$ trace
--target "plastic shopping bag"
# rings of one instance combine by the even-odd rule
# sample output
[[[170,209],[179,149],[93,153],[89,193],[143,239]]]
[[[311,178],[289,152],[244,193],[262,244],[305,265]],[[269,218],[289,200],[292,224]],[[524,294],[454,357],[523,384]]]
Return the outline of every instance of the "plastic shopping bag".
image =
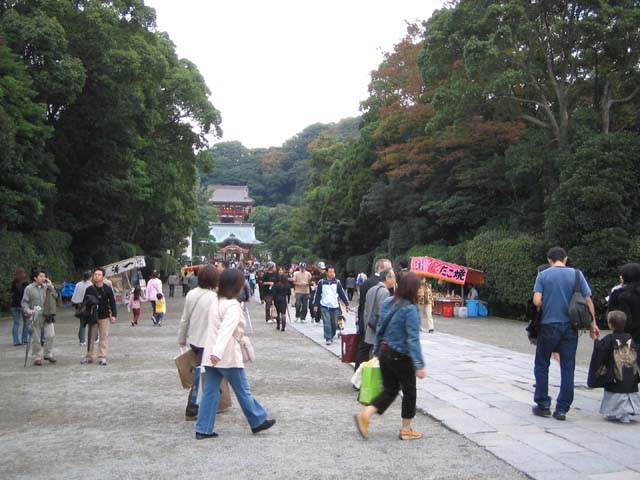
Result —
[[[371,403],[382,391],[383,387],[382,374],[379,365],[371,366],[373,365],[362,364],[362,376],[359,397],[358,399],[360,403],[367,405]]]

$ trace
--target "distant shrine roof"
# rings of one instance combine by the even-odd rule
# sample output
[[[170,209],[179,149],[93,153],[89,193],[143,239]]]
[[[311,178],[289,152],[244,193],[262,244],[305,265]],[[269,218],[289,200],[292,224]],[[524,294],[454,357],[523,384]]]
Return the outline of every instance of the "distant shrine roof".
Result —
[[[212,185],[208,187],[208,191],[213,191],[212,195],[210,199],[214,204],[225,204],[229,203],[244,204],[253,204],[254,200],[249,195],[248,186]]]
[[[216,243],[223,243],[226,241],[235,241],[238,243],[248,245],[258,245],[263,243],[255,238],[255,228],[253,224],[216,223],[210,225],[210,235],[215,238]]]

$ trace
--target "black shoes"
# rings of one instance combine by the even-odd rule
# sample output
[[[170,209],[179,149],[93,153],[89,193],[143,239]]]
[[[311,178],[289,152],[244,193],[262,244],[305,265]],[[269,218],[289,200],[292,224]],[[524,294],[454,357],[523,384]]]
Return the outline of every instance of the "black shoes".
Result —
[[[566,413],[556,411],[553,413],[553,417],[557,420],[561,421],[565,421],[566,419]]]
[[[214,432],[210,434],[205,434],[196,432],[195,435],[196,440],[201,440],[210,438],[214,438],[218,437],[218,434]]]
[[[532,407],[532,413],[537,416],[544,417],[551,417],[551,412],[549,408],[545,408],[538,406],[540,405],[536,405]],[[566,412],[560,412],[556,410],[553,414],[553,417],[557,420],[562,421],[566,421]]]
[[[549,408],[545,408],[538,406],[540,405],[536,405],[532,407],[532,413],[537,416],[544,417],[549,417],[551,416],[551,412]]]
[[[263,422],[263,423],[256,427],[251,429],[252,433],[256,434],[260,432],[261,431],[266,430],[270,428],[276,423],[276,419],[268,419]]]

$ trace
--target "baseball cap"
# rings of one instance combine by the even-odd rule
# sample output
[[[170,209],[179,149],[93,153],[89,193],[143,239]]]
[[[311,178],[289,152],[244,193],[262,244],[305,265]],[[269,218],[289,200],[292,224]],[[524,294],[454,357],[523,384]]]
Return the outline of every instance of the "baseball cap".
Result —
[[[269,268],[275,267],[275,263],[271,261],[269,261],[268,263],[267,261],[266,267]]]
[[[325,262],[319,262],[318,264],[318,268],[323,269],[323,270],[326,269],[326,265]]]
[[[307,264],[303,262],[302,261],[299,265],[300,268],[306,268],[307,266]]]

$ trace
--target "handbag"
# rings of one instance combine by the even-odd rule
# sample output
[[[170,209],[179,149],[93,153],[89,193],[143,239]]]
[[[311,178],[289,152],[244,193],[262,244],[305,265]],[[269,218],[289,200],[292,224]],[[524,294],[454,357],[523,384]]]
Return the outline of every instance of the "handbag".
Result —
[[[237,338],[234,334],[234,337],[239,344],[242,352],[243,362],[248,363],[255,361],[255,352],[252,344],[249,338],[243,335]]]
[[[174,359],[177,368],[181,383],[184,389],[189,389],[193,386],[194,378],[194,373],[196,366],[196,355],[190,347],[183,352]]]

